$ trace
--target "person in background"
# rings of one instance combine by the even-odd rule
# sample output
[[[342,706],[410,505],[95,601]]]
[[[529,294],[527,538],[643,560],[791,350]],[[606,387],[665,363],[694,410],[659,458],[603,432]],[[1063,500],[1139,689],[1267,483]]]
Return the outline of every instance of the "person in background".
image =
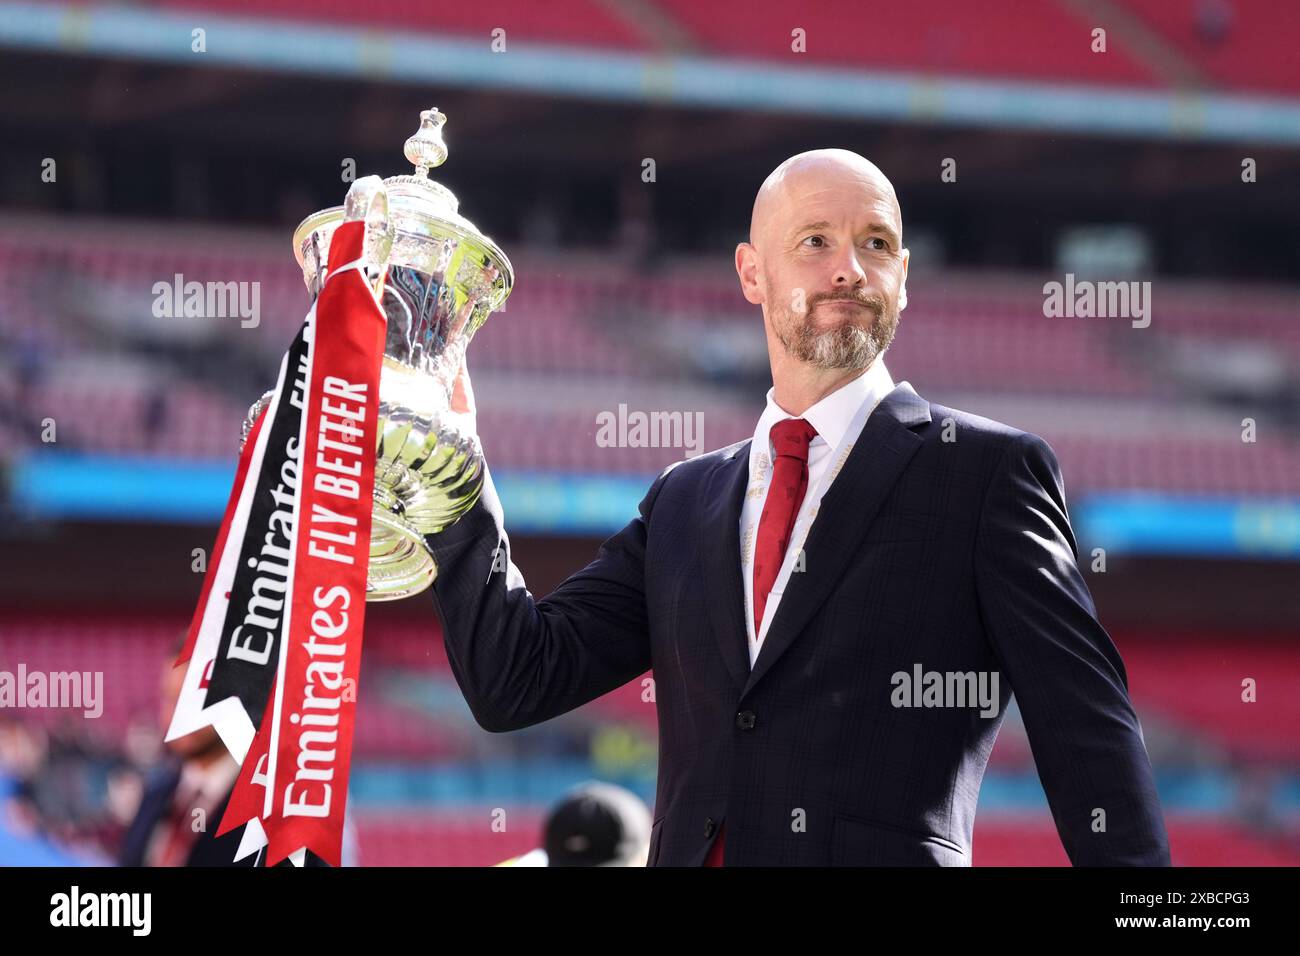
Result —
[[[649,809],[635,794],[621,787],[601,782],[590,782],[577,787],[563,798],[550,812],[544,827],[544,846],[501,862],[496,866],[645,866],[647,862],[651,824]]]
[[[182,866],[260,866],[260,854],[253,854],[235,862],[243,827],[216,836],[241,766],[228,751],[214,727],[206,727],[166,744],[173,756],[147,775],[139,806],[122,842],[118,863],[123,866],[175,867]],[[168,726],[183,684],[186,668],[173,665],[174,653],[164,666],[159,721],[163,728]],[[356,838],[349,814],[345,819],[342,865],[356,865]],[[307,853],[307,866],[327,866],[313,854]]]

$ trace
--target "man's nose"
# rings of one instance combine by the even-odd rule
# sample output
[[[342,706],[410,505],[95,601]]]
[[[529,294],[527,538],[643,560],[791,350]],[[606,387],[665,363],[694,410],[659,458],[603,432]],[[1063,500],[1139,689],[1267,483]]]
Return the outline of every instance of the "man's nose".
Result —
[[[833,285],[838,289],[847,287],[852,288],[865,284],[866,275],[857,258],[855,250],[850,250],[836,265],[833,281]]]

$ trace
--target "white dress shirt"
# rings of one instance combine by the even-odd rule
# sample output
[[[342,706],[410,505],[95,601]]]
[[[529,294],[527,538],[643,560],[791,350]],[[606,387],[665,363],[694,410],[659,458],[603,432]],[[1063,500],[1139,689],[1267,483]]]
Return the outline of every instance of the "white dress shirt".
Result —
[[[750,662],[753,666],[816,514],[821,499],[846,459],[867,418],[879,402],[896,387],[884,363],[882,352],[863,373],[820,400],[799,416],[792,416],[774,401],[774,388],[767,392],[766,407],[757,424],[751,446],[749,465],[749,481],[740,517],[740,544]],[[807,489],[799,510],[782,566],[768,597],[759,633],[754,632],[753,557],[755,540],[772,473],[773,452],[770,439],[771,428],[779,421],[797,417],[807,420],[818,432],[809,445]],[[832,455],[837,457],[835,469],[827,476]]]

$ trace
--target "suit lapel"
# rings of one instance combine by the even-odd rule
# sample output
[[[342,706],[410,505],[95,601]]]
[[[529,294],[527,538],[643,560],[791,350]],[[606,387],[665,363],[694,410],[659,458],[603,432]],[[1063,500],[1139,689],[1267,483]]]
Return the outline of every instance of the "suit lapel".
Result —
[[[858,545],[894,485],[923,439],[910,429],[931,421],[928,403],[905,381],[888,394],[871,414],[842,469],[823,498],[804,545],[805,571],[792,573],[752,670],[744,677],[744,697],[794,641],[842,577],[847,565],[857,555]],[[725,644],[734,643],[747,654],[746,640],[736,641],[718,628],[718,618],[724,615],[728,623],[733,615],[722,607],[738,609],[734,626],[745,634],[737,547],[723,547],[736,569],[734,592],[717,590],[714,607],[715,629]],[[730,514],[728,546],[737,540],[740,502],[739,493]],[[743,475],[749,474],[745,457]],[[722,489],[710,489],[715,497]]]
[[[739,549],[739,525],[743,499],[749,476],[749,454],[752,441],[746,441],[733,450],[710,474],[704,496],[703,545],[706,551],[703,562],[710,621],[724,661],[737,689],[744,685],[750,669],[744,613],[744,598]]]

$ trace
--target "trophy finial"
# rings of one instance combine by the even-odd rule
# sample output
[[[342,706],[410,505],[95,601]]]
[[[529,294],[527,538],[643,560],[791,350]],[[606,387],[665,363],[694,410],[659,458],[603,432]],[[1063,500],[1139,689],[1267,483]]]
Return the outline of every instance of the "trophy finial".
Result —
[[[404,154],[407,160],[416,166],[414,177],[421,179],[427,179],[429,169],[440,165],[446,160],[448,151],[442,136],[442,127],[447,117],[435,107],[421,112],[420,129],[405,141]]]

